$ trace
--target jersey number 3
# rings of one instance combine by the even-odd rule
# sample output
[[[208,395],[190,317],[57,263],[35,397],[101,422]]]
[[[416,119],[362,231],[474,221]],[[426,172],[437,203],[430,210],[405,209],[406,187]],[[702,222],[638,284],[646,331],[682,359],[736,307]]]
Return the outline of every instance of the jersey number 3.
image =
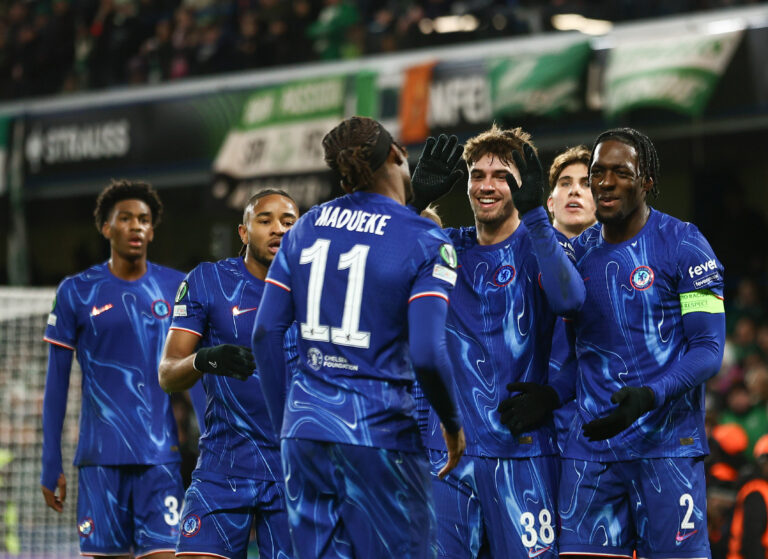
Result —
[[[300,264],[311,264],[308,285],[306,322],[301,322],[301,337],[307,340],[330,342],[340,345],[367,349],[370,345],[370,332],[360,331],[359,326],[365,274],[365,266],[370,246],[355,243],[350,251],[340,255],[337,270],[349,270],[341,327],[333,327],[320,324],[320,313],[322,293],[328,257],[331,241],[326,239],[317,239],[313,245],[302,250],[300,256]]]

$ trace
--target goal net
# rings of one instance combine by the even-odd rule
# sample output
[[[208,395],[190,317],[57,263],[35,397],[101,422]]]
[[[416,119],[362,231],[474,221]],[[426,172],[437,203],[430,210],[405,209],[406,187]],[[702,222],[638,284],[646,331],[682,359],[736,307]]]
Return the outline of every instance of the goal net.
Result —
[[[76,523],[77,471],[71,464],[78,437],[78,421],[81,397],[81,374],[77,362],[73,359],[67,410],[62,437],[63,468],[67,481],[67,496],[63,513],[59,514],[46,506],[40,488],[42,441],[42,406],[47,365],[48,345],[42,338],[55,294],[55,288],[24,288],[0,287],[0,557],[18,557],[34,559],[79,557]]]

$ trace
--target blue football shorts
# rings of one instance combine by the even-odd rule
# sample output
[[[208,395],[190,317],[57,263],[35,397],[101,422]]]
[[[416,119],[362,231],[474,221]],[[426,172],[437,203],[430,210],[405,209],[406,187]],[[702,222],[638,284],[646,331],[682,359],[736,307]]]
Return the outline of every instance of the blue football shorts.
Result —
[[[706,522],[706,490],[703,457],[690,458],[661,458],[616,462],[595,462],[563,458],[558,504],[561,519],[560,554],[596,554],[609,557],[631,558],[635,549],[639,559],[706,558],[711,557]]]
[[[161,465],[83,466],[79,468],[77,514],[81,553],[85,555],[113,555],[134,553],[137,558],[160,552],[173,552],[178,536],[179,513],[182,504],[183,490],[179,462]]]
[[[284,486],[282,482],[233,477],[211,472],[196,471],[192,475],[192,482],[186,492],[180,527],[180,535],[176,549],[177,555],[209,555],[230,559],[246,559],[252,526],[255,530],[260,559],[289,559],[292,555],[291,543],[284,497]]]
[[[433,474],[433,489],[438,528],[438,557],[454,559],[497,557],[538,557],[551,559],[557,557],[557,540],[556,490],[559,473],[559,459],[556,455],[524,458],[493,458],[464,456],[457,467],[443,480],[437,479],[437,473],[447,460],[447,453],[430,449],[429,453]]]
[[[428,559],[434,557],[434,536],[435,524],[430,485],[429,465],[425,454],[338,443],[296,439],[283,439],[281,448],[294,553],[296,559],[393,559]]]

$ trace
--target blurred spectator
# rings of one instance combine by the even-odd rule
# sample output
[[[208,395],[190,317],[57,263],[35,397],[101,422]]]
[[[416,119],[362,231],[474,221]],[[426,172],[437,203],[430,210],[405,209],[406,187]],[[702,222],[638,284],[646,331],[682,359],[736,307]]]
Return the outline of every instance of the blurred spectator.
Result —
[[[748,438],[748,444],[746,448],[747,455],[751,456],[752,450],[759,438],[768,432],[768,413],[764,402],[757,401],[744,382],[736,382],[731,387],[726,396],[726,408],[721,412],[719,420],[722,424],[733,423],[740,425],[746,433]]]
[[[314,40],[314,49],[320,59],[326,60],[339,59],[347,42],[347,30],[359,21],[359,14],[355,4],[346,0],[324,0],[324,7],[321,11],[317,21],[310,25],[307,31],[308,36]]]
[[[756,471],[742,487],[737,494],[736,503],[730,530],[728,559],[765,559],[768,555],[768,435],[763,435],[758,441],[754,449],[754,454],[756,462]]]

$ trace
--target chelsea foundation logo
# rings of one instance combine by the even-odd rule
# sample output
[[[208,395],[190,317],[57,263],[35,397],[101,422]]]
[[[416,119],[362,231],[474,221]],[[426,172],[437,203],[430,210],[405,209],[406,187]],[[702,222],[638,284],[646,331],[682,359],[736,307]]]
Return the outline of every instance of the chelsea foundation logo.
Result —
[[[201,525],[201,521],[200,517],[194,514],[190,514],[184,518],[181,528],[182,535],[185,537],[190,537],[195,536],[199,532]]]
[[[322,367],[323,363],[323,353],[318,349],[312,346],[307,353],[307,363],[309,367],[316,371]]]
[[[654,272],[649,266],[639,266],[633,270],[630,276],[630,283],[635,289],[640,291],[648,289],[654,283]]]
[[[170,315],[170,306],[168,302],[162,299],[160,300],[155,300],[152,304],[152,311],[154,315],[158,318],[163,319]]]
[[[94,523],[92,519],[88,517],[83,517],[78,523],[78,531],[81,537],[87,538],[93,533],[94,529]]]

